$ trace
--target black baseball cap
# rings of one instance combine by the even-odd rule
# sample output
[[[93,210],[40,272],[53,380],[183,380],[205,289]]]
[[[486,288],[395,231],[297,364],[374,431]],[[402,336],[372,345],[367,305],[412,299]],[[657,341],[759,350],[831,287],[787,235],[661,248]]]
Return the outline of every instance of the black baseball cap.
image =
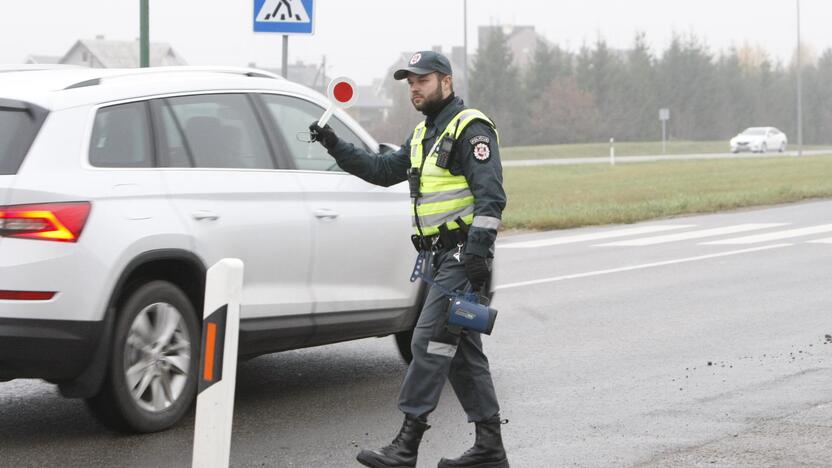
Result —
[[[435,72],[441,73],[445,75],[452,75],[452,68],[449,60],[443,54],[432,51],[421,51],[415,53],[411,58],[407,67],[395,71],[393,75],[395,80],[401,80],[406,78],[410,72],[419,75],[423,75]]]

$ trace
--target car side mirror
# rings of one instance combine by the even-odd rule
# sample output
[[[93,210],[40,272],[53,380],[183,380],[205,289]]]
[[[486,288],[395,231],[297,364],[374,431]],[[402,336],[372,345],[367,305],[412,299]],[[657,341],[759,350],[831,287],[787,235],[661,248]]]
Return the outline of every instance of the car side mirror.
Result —
[[[400,147],[400,146],[394,144],[388,143],[380,143],[379,146],[379,151],[377,151],[381,154],[384,154],[397,151]]]

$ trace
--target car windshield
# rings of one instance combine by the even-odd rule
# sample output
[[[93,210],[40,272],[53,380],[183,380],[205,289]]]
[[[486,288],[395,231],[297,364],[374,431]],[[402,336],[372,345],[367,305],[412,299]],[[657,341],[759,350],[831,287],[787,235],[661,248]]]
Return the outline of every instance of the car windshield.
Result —
[[[10,110],[0,108],[0,175],[12,175],[17,172],[37,132],[38,124],[26,111],[14,109]]]
[[[765,135],[767,131],[765,128],[749,128],[742,132],[742,135],[754,136],[761,135]]]

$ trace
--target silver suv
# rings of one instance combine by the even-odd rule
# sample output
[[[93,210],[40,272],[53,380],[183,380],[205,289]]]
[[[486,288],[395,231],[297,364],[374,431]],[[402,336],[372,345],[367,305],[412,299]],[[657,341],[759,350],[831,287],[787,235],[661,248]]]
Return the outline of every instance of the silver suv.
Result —
[[[138,70],[61,69],[32,71],[0,70],[0,380],[37,377],[58,384],[63,396],[85,398],[98,418],[111,426],[138,432],[158,431],[174,424],[192,406],[195,390],[205,270],[223,257],[237,257],[245,263],[239,347],[242,358],[278,351],[395,333],[402,355],[408,360],[411,334],[425,291],[409,282],[411,263],[409,200],[406,186],[378,187],[342,172],[320,146],[303,141],[308,124],[320,117],[327,102],[319,93],[258,70],[181,67]],[[361,147],[379,151],[379,145],[350,117],[338,110],[331,122],[340,136]]]

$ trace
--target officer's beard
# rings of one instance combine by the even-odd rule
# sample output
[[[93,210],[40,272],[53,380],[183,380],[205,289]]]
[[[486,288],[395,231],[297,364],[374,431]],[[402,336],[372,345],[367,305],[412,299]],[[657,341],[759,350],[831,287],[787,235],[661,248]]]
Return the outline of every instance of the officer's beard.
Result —
[[[453,92],[444,99],[442,97],[442,89],[441,87],[434,92],[427,98],[422,101],[421,110],[418,106],[416,109],[421,111],[428,119],[428,122],[433,119],[453,100],[455,96]]]
[[[428,95],[423,97],[421,104],[413,103],[416,110],[420,111],[427,116],[435,116],[444,106],[446,104],[444,98],[443,100],[441,83],[438,83],[438,85],[434,91]]]

